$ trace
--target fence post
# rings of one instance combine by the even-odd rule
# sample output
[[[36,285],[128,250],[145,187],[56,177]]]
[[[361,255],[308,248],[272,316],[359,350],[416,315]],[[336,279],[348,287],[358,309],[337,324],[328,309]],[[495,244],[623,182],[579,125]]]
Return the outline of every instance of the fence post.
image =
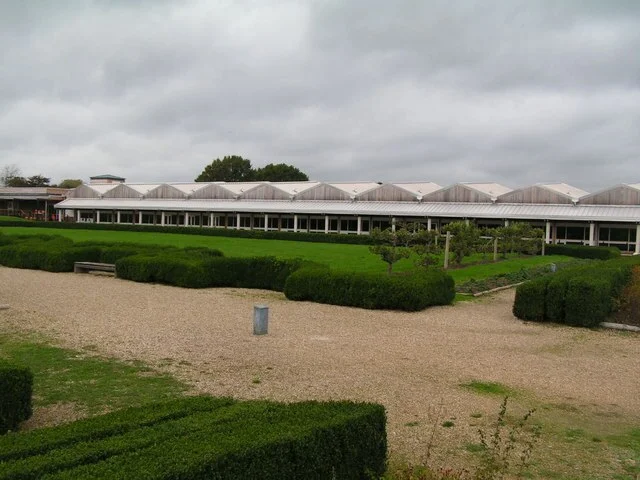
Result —
[[[544,235],[542,238],[542,244],[541,255],[544,256],[545,256],[545,253],[546,239]]]
[[[451,235],[450,231],[447,231],[446,235],[445,250],[444,265],[444,269],[448,269],[449,259],[449,255],[450,241]]]
[[[493,252],[493,261],[495,262],[497,261],[498,253],[498,237],[495,237],[494,239]]]

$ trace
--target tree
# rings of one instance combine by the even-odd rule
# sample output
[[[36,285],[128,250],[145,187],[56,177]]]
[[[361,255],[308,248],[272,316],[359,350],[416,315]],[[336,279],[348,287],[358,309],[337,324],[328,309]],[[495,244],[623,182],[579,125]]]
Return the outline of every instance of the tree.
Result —
[[[18,166],[14,164],[10,164],[12,165],[7,165],[3,166],[0,170],[0,186],[11,186],[10,184],[11,180],[17,177],[21,178],[21,172]]]
[[[197,182],[211,182],[216,181],[235,182],[248,181],[252,180],[253,171],[250,160],[236,155],[226,156],[221,160],[219,158],[214,160],[211,164],[207,165],[200,175],[194,180]]]
[[[46,187],[50,186],[50,178],[45,177],[41,175],[33,175],[35,176],[28,177],[27,180],[27,186],[34,187]]]
[[[80,179],[65,179],[57,185],[59,186],[57,187],[62,188],[72,189],[82,185],[83,181]]]
[[[475,252],[480,239],[480,230],[476,225],[462,221],[458,221],[448,224],[445,228],[446,231],[450,232],[452,236],[450,240],[450,250],[453,254],[455,263],[461,265],[463,258]]]
[[[28,181],[25,177],[19,176],[16,176],[9,178],[6,183],[6,186],[11,187],[26,187],[30,186]]]
[[[295,167],[284,163],[278,164],[269,164],[262,168],[254,169],[251,164],[251,161],[240,156],[234,155],[232,156],[225,156],[222,160],[218,158],[209,165],[207,165],[203,171],[195,180],[197,182],[205,182],[220,181],[229,182],[252,181],[270,181],[274,182],[283,181],[308,181],[308,176]]]
[[[532,227],[529,223],[523,222],[514,222],[507,226],[497,227],[488,233],[493,237],[497,237],[503,258],[506,258],[507,253],[516,253],[520,254],[527,253],[537,253],[541,246],[541,238],[543,233],[541,229]]]
[[[376,228],[370,234],[373,240],[376,244],[369,247],[370,252],[380,256],[383,261],[388,264],[388,274],[392,273],[393,264],[404,258],[408,258],[411,253],[410,249],[406,246],[408,233],[406,229],[400,229],[393,232],[390,228],[383,230]]]
[[[308,181],[309,177],[297,168],[293,166],[282,163],[278,164],[273,164],[271,163],[262,168],[259,168],[254,171],[253,179],[259,181],[285,182],[288,181]]]

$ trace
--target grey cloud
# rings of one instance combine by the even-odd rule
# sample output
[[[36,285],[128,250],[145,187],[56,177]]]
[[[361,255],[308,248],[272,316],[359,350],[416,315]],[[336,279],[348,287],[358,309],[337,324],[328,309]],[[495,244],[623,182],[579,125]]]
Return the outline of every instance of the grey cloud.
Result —
[[[191,180],[214,158],[229,154],[242,154],[258,165],[274,162],[292,163],[319,180],[424,180],[447,184],[457,181],[498,181],[514,187],[538,181],[566,181],[591,190],[623,181],[640,181],[633,177],[640,138],[640,3],[633,1],[475,1],[471,2],[419,1],[228,2],[77,1],[71,2],[0,2],[0,150],[3,164],[18,163],[25,174],[43,173],[56,179],[106,173],[120,174],[134,181]]]

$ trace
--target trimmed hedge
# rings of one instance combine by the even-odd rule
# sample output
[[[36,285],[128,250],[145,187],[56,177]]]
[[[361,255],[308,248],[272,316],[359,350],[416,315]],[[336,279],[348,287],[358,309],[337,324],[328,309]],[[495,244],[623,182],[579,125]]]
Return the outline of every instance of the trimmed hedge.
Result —
[[[293,300],[305,300],[329,304],[351,306],[372,309],[388,309],[412,311],[419,311],[429,306],[450,304],[455,297],[454,282],[450,276],[441,270],[434,270],[407,275],[394,275],[371,273],[334,272],[328,269],[312,268],[305,268],[293,273],[286,280],[284,291],[287,298]]]
[[[562,255],[580,258],[606,260],[619,258],[621,254],[619,249],[612,247],[598,247],[578,245],[570,245],[552,244],[545,246],[545,253],[548,255]]]
[[[32,400],[33,374],[28,368],[11,364],[4,361],[0,360],[0,435],[4,434],[8,431],[16,429],[19,423],[31,417],[32,413]]]
[[[380,405],[345,402],[306,402],[289,405],[263,401],[238,402],[228,399],[215,399],[208,397],[195,397],[164,404],[154,404],[122,411],[57,427],[18,434],[0,440],[2,468],[0,479],[34,479],[42,477],[60,479],[92,478],[97,479],[128,478],[162,479],[259,478],[263,479],[316,478],[362,479],[381,475],[385,468],[386,452],[385,411]]]
[[[107,230],[123,231],[148,232],[182,234],[239,238],[294,241],[320,243],[354,244],[367,245],[373,244],[371,237],[367,235],[355,235],[276,231],[250,230],[238,230],[231,228],[190,227],[168,226],[106,224],[84,223],[49,222],[40,222],[0,221],[0,227],[34,227],[58,229]]]
[[[604,321],[615,310],[624,287],[631,279],[631,269],[635,262],[628,259],[592,263],[588,265],[563,270],[554,275],[540,278],[518,286],[512,312],[517,317],[524,320],[557,322],[575,326],[593,327]]]
[[[207,256],[184,257],[171,254],[151,255],[143,254],[122,258],[116,261],[116,270],[119,278],[142,282],[155,282],[191,288],[222,287],[256,288],[282,291],[287,277],[302,266],[311,263],[296,259],[278,259],[274,257],[256,257],[234,258]]]

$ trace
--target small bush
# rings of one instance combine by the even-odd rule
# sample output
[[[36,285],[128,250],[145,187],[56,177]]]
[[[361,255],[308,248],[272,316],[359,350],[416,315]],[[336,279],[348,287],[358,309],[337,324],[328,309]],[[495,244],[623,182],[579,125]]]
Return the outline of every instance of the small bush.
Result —
[[[0,360],[0,435],[5,433],[10,430],[15,430],[19,423],[30,418],[32,411],[32,398],[33,376],[29,368],[13,365]]]
[[[580,258],[606,260],[612,259],[620,257],[620,250],[614,247],[597,247],[577,245],[566,245],[554,244],[545,246],[545,253],[548,255],[562,255]]]
[[[552,322],[563,322],[565,317],[565,312],[567,284],[566,275],[560,274],[556,277],[551,278],[547,284],[544,311],[545,319]]]
[[[314,268],[304,268],[290,275],[285,284],[284,292],[289,300],[306,300],[315,302],[358,307],[372,309],[384,309],[418,311],[430,306],[450,304],[455,296],[453,279],[443,271],[434,270],[408,275],[367,274],[344,272],[334,272],[328,269]]]
[[[545,320],[545,301],[546,289],[549,281],[549,277],[544,277],[522,284],[517,287],[513,309],[513,314],[517,317],[523,320],[534,321],[540,322]]]
[[[595,327],[605,320],[608,315],[611,311],[612,291],[612,283],[605,278],[594,278],[574,277],[569,279],[566,286],[565,313],[564,322],[569,325],[587,327]]]

